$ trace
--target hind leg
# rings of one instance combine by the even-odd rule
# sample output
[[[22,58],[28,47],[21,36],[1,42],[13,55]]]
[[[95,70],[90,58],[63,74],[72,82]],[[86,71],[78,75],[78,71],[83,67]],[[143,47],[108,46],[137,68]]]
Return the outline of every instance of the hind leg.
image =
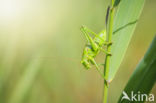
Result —
[[[95,44],[95,42],[91,36],[89,35],[88,30],[87,28],[83,27],[81,27],[81,30],[85,36],[87,40],[95,52],[96,50],[97,52],[98,46],[96,42]],[[97,35],[94,33],[93,33],[93,34]]]

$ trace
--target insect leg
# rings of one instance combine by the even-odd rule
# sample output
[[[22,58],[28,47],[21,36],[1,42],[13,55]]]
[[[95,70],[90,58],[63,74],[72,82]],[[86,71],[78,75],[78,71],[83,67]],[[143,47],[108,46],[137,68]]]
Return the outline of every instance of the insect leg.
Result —
[[[85,26],[80,27],[83,28],[85,31],[90,33],[94,35],[95,36],[97,36],[97,34],[90,29]]]
[[[97,36],[99,40],[100,39],[102,42],[104,38],[100,37],[99,34],[97,34],[90,29],[84,26],[81,27],[87,32],[95,36],[96,38]],[[105,45],[106,45],[106,44],[105,43]]]
[[[104,45],[112,45],[112,42],[104,42]]]
[[[81,28],[80,30],[81,30],[88,42],[89,42],[89,39],[85,31]]]
[[[97,65],[100,66],[102,65],[103,67],[105,64],[104,63],[101,63]]]
[[[81,61],[81,65],[82,63],[86,69],[90,69],[91,67],[89,61],[88,55],[88,51],[86,47],[85,46],[83,53]]]
[[[111,56],[113,55],[111,53],[107,51],[102,48],[99,49],[108,55],[112,55]]]
[[[98,65],[94,59],[92,58],[90,58],[91,61],[95,66],[97,70],[104,79],[104,74],[102,73]]]
[[[95,51],[99,48],[98,47],[97,45],[87,32],[86,28],[82,27],[81,30],[90,44],[94,51]]]

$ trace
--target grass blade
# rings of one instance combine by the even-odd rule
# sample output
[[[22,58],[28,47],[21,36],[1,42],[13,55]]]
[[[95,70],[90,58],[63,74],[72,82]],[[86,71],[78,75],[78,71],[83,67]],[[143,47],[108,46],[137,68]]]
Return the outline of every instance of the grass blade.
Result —
[[[129,81],[126,86],[124,90],[126,92],[129,97],[131,97],[131,93],[132,91],[137,94],[139,91],[142,94],[149,94],[149,93],[154,85],[156,80],[156,35],[150,47],[146,53],[144,57],[140,62],[136,68]],[[119,103],[128,103],[131,101],[125,100],[125,99],[121,101],[121,96],[118,102]],[[133,103],[139,103],[136,101],[132,101],[134,102],[130,102]],[[138,102],[141,103],[145,103],[142,101]]]
[[[110,58],[109,81],[111,81],[114,77],[122,61],[127,48],[132,36],[134,30],[136,26],[136,22],[137,22],[141,13],[144,3],[145,0],[121,0],[119,6],[118,10],[117,11],[114,24],[112,40],[113,44],[112,46],[112,50],[111,52],[113,56]],[[120,2],[117,0],[117,4]]]
[[[22,103],[22,101],[24,98],[26,94],[29,90],[33,83],[35,79],[37,74],[38,74],[38,72],[40,69],[41,64],[41,60],[39,60],[33,59],[35,60],[31,61],[30,65],[26,68],[26,70],[23,75],[20,79],[18,83],[17,84],[17,85],[14,90],[9,101],[9,103]]]

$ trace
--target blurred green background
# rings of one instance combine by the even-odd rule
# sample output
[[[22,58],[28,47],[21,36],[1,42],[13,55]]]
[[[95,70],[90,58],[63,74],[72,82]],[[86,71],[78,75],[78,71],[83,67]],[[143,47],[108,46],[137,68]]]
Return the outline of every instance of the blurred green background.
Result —
[[[102,99],[103,85],[103,80],[94,68],[88,71],[84,69],[80,62],[81,57],[86,41],[79,29],[82,24],[86,25],[97,33],[101,31],[104,27],[106,9],[109,3],[109,0],[0,0],[0,103],[100,103]],[[129,78],[139,61],[143,56],[156,32],[156,0],[147,0],[135,31],[135,33],[131,41],[123,62],[121,66],[109,88],[109,103],[116,103],[121,93]],[[99,62],[104,63],[104,56],[101,54],[95,59]],[[152,89],[152,93],[156,95],[156,86]]]

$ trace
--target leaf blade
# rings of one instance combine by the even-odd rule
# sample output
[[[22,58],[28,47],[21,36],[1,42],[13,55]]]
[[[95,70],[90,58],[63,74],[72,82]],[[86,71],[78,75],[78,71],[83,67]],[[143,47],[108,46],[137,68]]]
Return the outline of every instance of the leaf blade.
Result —
[[[144,57],[138,65],[133,73],[124,90],[124,93],[125,91],[130,98],[131,96],[131,92],[134,91],[132,92],[136,93],[140,92],[142,94],[146,94],[148,95],[154,85],[156,81],[156,52],[155,54],[156,50],[156,35],[150,47],[146,53]],[[119,103],[129,103],[130,101],[125,100],[121,101],[122,95],[121,96],[118,102]],[[133,101],[133,103],[138,103],[137,101]],[[144,103],[144,101],[140,101],[139,103]]]
[[[109,81],[111,81],[114,77],[122,61],[128,47],[128,45],[129,43],[136,26],[136,24],[138,20],[140,15],[143,8],[144,2],[146,0],[122,0],[119,5],[119,7],[117,11],[114,24],[112,40],[113,44],[112,46],[112,50],[111,52],[113,56],[110,59],[110,66],[109,77]]]

